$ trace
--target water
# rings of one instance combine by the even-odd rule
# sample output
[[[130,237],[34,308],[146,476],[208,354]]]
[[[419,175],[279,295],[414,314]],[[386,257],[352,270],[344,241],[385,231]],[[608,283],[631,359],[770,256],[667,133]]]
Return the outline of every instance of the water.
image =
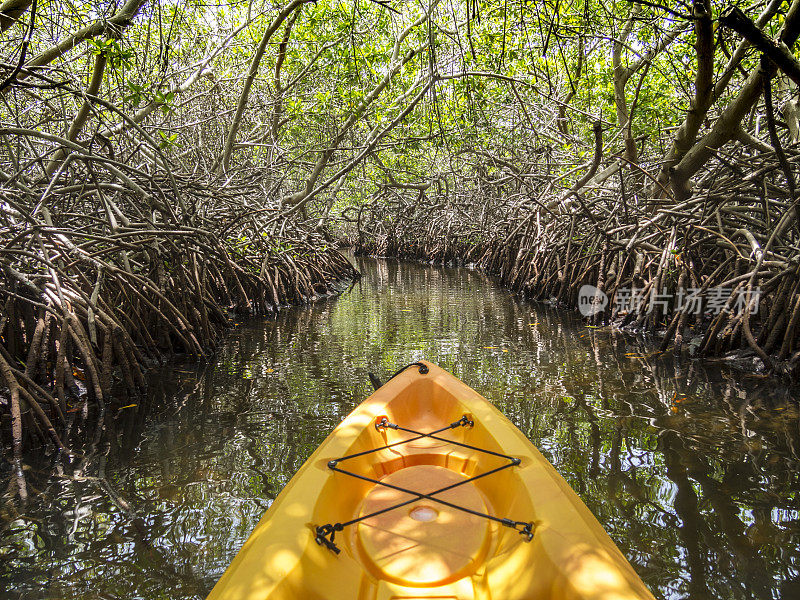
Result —
[[[795,391],[762,377],[647,355],[651,346],[609,331],[588,328],[570,314],[518,300],[477,272],[365,259],[358,262],[365,277],[340,298],[282,312],[276,319],[247,322],[234,330],[215,363],[206,367],[178,365],[154,373],[149,397],[108,411],[87,448],[87,458],[53,467],[53,461],[39,455],[26,457],[27,504],[13,493],[18,483],[4,464],[0,478],[0,598],[51,599],[203,599],[272,500],[331,429],[371,391],[367,370],[386,376],[413,360],[424,357],[446,368],[495,403],[540,448],[588,505],[658,598],[800,598],[800,418]]]

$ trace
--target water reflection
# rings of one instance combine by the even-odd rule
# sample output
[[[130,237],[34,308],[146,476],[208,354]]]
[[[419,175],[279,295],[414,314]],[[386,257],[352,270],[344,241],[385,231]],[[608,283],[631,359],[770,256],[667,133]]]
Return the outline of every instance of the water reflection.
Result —
[[[648,355],[648,346],[609,331],[586,328],[567,314],[516,300],[476,272],[361,259],[364,278],[342,297],[307,308],[286,310],[273,320],[245,323],[236,330],[214,364],[205,368],[177,365],[154,374],[149,399],[107,413],[92,423],[93,437],[86,457],[68,464],[37,456],[27,456],[25,477],[30,498],[25,504],[13,493],[16,483],[7,465],[2,472],[3,503],[0,512],[0,598],[202,598],[222,572],[271,501],[330,430],[371,391],[367,370],[387,375],[401,365],[423,357],[442,365],[497,404],[539,447],[586,502],[659,598],[800,598],[799,414],[793,391],[763,378]]]

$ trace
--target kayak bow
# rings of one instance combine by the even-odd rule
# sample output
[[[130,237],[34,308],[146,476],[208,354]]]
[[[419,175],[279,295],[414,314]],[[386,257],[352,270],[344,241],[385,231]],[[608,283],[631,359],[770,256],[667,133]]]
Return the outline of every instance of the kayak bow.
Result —
[[[493,405],[446,371],[426,362],[400,372],[353,411],[314,452],[273,503],[211,593],[207,600],[402,600],[419,599],[460,600],[528,600],[535,599],[653,600],[653,596],[586,506],[537,449]]]

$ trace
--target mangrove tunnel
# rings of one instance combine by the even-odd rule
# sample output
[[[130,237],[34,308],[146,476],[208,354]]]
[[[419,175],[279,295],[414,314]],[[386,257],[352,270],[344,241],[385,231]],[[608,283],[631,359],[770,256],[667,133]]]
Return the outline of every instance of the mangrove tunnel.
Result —
[[[370,392],[368,371],[384,376],[418,358],[437,362],[494,402],[567,478],[657,598],[787,598],[800,596],[800,412],[800,0],[502,0],[174,0],[0,0],[0,598],[204,598],[270,503],[331,429]]]

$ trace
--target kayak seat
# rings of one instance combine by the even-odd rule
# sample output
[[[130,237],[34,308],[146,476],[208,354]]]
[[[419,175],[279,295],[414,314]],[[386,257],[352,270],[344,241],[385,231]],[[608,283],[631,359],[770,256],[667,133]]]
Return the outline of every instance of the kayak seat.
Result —
[[[472,574],[484,560],[489,543],[489,521],[479,516],[438,503],[423,499],[369,518],[358,523],[357,539],[359,552],[365,564],[375,576],[408,586],[425,586],[442,585]],[[466,479],[463,474],[441,466],[418,465],[399,470],[385,477],[382,481],[392,485],[427,493],[455,484]],[[415,498],[411,495],[382,485],[377,485],[365,496],[360,515],[368,515]],[[466,483],[434,496],[451,504],[482,513],[488,510],[482,495],[472,483]]]

